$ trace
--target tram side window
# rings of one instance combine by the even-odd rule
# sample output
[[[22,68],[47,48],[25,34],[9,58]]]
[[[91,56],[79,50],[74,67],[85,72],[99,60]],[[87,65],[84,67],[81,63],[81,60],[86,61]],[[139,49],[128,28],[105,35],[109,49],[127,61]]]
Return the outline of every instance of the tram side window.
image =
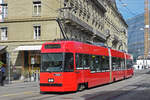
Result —
[[[82,55],[80,54],[76,54],[76,67],[77,69],[82,68]]]
[[[119,67],[118,63],[118,59],[114,57],[112,59],[112,69],[114,70],[118,69],[118,65]]]
[[[109,57],[105,56],[101,56],[101,68],[99,69],[104,70],[109,70]]]
[[[89,69],[89,66],[91,71],[95,71],[96,72],[109,70],[109,57],[105,56],[94,55],[82,54],[78,54],[77,52],[76,57],[76,68],[79,69]]]
[[[90,57],[91,59],[90,58],[91,62],[91,63],[90,67],[91,71],[100,71],[100,65],[101,67],[100,60],[100,56],[91,55]]]
[[[109,70],[109,57],[105,56],[91,55],[90,58],[91,58],[90,60],[91,64],[90,62],[91,65],[90,66],[91,71],[93,71],[97,72]]]
[[[124,59],[113,57],[112,60],[112,69],[115,70],[120,70],[124,68]]]
[[[90,55],[90,69],[91,71],[95,71],[96,69],[94,65],[95,56]]]
[[[127,60],[127,69],[133,68],[132,67],[133,63],[132,60]]]
[[[109,58],[110,57],[106,56],[106,60],[104,61],[106,61],[105,66],[106,70],[110,70],[109,63]]]
[[[120,70],[121,70],[121,58],[117,58],[117,66],[118,64],[117,69]]]
[[[116,70],[115,69],[117,65],[116,62],[116,58],[112,57],[112,70]]]
[[[83,58],[82,62],[84,69],[88,69],[90,65],[89,55],[85,54],[83,54]]]
[[[79,69],[84,69],[82,68],[87,69],[90,65],[89,55],[85,54],[76,54],[76,68]]]
[[[96,71],[100,71],[101,63],[101,57],[99,56],[95,56],[95,59],[94,66],[96,70]]]
[[[65,56],[65,62],[64,71],[67,72],[72,72],[74,69],[74,63],[73,54],[71,53],[66,53]]]
[[[121,69],[125,69],[125,62],[124,61],[126,60],[122,59],[120,60],[121,64]]]

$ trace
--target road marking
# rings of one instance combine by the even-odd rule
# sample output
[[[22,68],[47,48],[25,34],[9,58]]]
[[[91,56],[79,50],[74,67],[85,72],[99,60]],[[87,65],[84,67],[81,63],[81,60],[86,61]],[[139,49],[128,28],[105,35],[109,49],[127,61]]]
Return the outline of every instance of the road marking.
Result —
[[[28,91],[26,92],[17,93],[9,94],[0,95],[0,98],[5,97],[15,96],[22,95],[26,95],[36,93],[38,91]]]

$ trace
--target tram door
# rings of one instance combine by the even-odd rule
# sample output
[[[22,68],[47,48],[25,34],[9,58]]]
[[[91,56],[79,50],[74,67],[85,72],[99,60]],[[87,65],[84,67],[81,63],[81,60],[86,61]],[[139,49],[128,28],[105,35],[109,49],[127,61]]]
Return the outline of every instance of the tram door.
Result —
[[[75,56],[76,60],[76,71],[75,72],[77,76],[77,82],[80,83],[84,83],[86,79],[86,75],[87,71],[86,73],[86,68],[87,64],[86,66],[86,60],[85,60],[87,55],[83,54],[76,54],[76,58]]]

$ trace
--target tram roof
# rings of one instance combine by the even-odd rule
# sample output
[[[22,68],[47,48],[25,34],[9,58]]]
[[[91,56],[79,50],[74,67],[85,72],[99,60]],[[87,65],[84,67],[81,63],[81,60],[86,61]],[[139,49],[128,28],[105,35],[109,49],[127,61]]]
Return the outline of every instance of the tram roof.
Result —
[[[78,53],[91,54],[98,55],[96,54],[100,55],[109,56],[108,48],[101,46],[90,44],[82,42],[76,41],[53,41],[51,42],[47,42],[43,44],[41,51],[43,53],[50,52],[54,52],[52,53],[57,52],[73,52]],[[110,49],[111,51],[112,56],[117,57],[125,58],[124,57],[124,52],[118,51],[119,50]],[[62,46],[59,48],[47,49],[46,50],[44,46],[46,45],[50,45],[53,44],[59,44]],[[126,57],[129,58],[131,58],[128,56],[130,56],[129,54],[125,53]]]

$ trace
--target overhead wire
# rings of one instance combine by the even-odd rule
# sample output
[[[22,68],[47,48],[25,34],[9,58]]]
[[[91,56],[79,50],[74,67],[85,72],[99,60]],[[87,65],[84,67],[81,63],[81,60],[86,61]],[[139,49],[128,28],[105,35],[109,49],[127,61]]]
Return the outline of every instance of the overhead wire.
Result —
[[[138,18],[138,14],[139,15],[143,12],[138,13],[140,12],[137,12],[138,10],[137,11],[129,9],[129,7],[128,6],[124,6],[124,8],[128,11],[126,12],[130,12],[128,14],[132,15],[133,19],[134,17],[132,25],[134,25],[135,28],[138,28],[138,24],[137,26],[138,22],[136,19],[137,16]],[[137,30],[139,29],[133,29],[132,32],[129,33],[128,31],[128,34],[133,34],[133,32],[135,32],[134,35],[135,33],[134,38],[137,40],[135,41],[139,41],[138,38],[138,34]],[[119,0],[121,5],[122,5],[126,4],[120,0]],[[130,45],[133,45],[133,43],[130,43]],[[133,3],[133,5],[134,5],[134,4]],[[144,9],[144,8],[143,7],[143,9]],[[130,24],[129,25],[130,27]],[[133,36],[132,35],[132,37],[133,37]],[[129,44],[129,41],[128,42]],[[135,44],[134,43],[134,45],[135,45]]]
[[[118,5],[124,6],[122,7],[126,8],[126,10],[128,13],[129,14],[133,16],[133,17],[138,15],[139,13],[140,12],[134,11],[129,9],[127,5],[124,5],[127,3],[125,3],[121,0],[119,0],[120,4]]]
[[[128,13],[129,14],[131,15],[127,9],[119,9],[121,12],[127,13],[126,16],[129,17]],[[121,4],[118,5],[123,6]],[[124,12],[124,11],[125,11],[126,12]],[[125,16],[125,15],[124,14],[124,16]],[[132,14],[132,16],[133,16],[133,15]]]

